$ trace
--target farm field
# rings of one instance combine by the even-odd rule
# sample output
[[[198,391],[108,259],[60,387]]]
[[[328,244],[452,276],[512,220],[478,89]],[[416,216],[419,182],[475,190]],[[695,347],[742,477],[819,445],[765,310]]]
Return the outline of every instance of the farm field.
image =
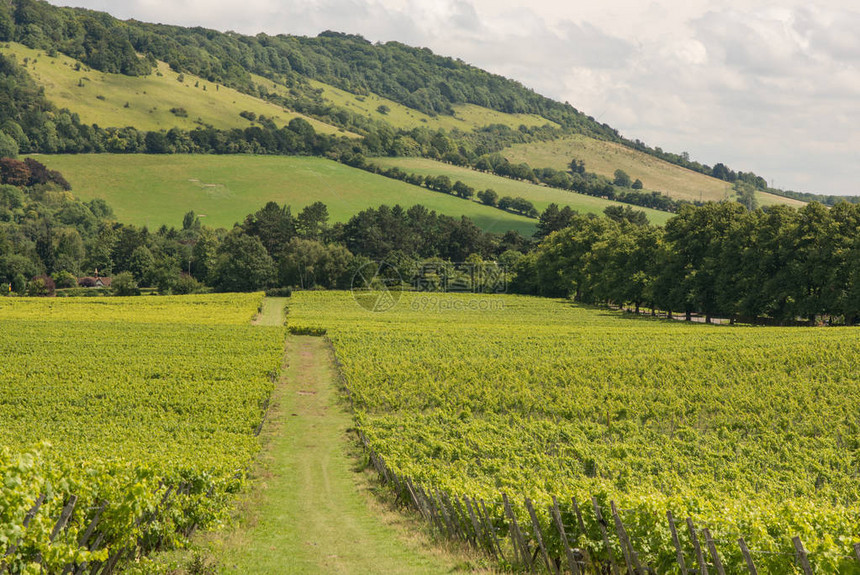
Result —
[[[584,161],[586,170],[612,178],[616,169],[621,169],[628,173],[632,179],[641,179],[646,190],[658,191],[673,198],[691,201],[718,201],[735,197],[731,184],[681,167],[613,142],[602,141],[579,135],[575,135],[554,141],[515,145],[503,151],[503,155],[512,163],[525,162],[535,168],[549,167],[560,170],[567,169],[572,158]],[[782,204],[801,206],[803,202],[762,192],[756,192],[760,206]]]
[[[259,446],[254,432],[261,422],[283,354],[283,328],[250,326],[262,294],[220,295],[146,298],[0,299],[0,357],[4,357],[0,370],[0,477],[0,539],[9,552],[0,565],[27,572],[40,554],[46,572],[59,573],[69,563],[118,561],[125,550],[153,551],[196,527],[217,523],[223,519],[228,492],[236,491]],[[78,497],[70,523],[52,545],[47,544],[53,525],[73,496]],[[91,540],[92,553],[77,544],[96,517],[100,518]],[[40,507],[28,529],[20,530],[25,515],[41,499]]]
[[[493,189],[501,196],[521,197],[532,202],[540,213],[551,203],[557,203],[560,207],[567,206],[581,213],[592,213],[602,215],[605,208],[611,205],[627,206],[628,205],[595,197],[547,187],[485,173],[467,168],[450,165],[429,159],[405,157],[389,158],[376,157],[371,159],[373,163],[386,168],[397,167],[406,172],[432,176],[447,175],[453,181],[460,180],[478,190]],[[651,224],[662,225],[673,215],[669,213],[636,206],[630,206],[634,209],[645,211]]]
[[[332,341],[355,406],[357,422],[371,446],[392,471],[422,487],[492,502],[490,512],[502,525],[501,492],[520,502],[526,495],[543,511],[557,495],[568,523],[575,524],[568,501],[616,501],[639,557],[660,572],[677,572],[675,549],[666,520],[667,511],[710,530],[729,573],[746,568],[736,540],[743,536],[761,573],[795,573],[793,536],[800,536],[817,573],[858,572],[851,545],[860,541],[860,485],[857,481],[860,342],[852,329],[720,327],[631,318],[621,313],[583,308],[564,301],[505,296],[403,294],[392,311],[369,313],[345,293],[298,293],[291,302],[288,324],[292,329],[324,328]],[[574,546],[590,550],[592,557],[607,558],[596,520],[586,512],[585,532],[577,534]],[[678,531],[688,565],[697,565],[687,529]],[[560,544],[546,530],[547,546],[558,551]],[[547,527],[551,520],[544,510],[540,522]],[[619,548],[615,548],[615,562],[623,564]]]
[[[0,54],[14,54],[20,64],[27,58],[26,69],[37,84],[44,87],[47,98],[59,108],[66,108],[79,115],[84,123],[97,124],[103,127],[122,127],[131,126],[143,130],[168,130],[175,127],[191,130],[205,124],[224,129],[250,127],[252,123],[238,114],[249,111],[272,118],[279,127],[285,125],[294,117],[304,117],[320,133],[331,134],[340,133],[338,128],[287,110],[268,102],[189,74],[183,74],[183,81],[179,82],[179,74],[171,70],[167,64],[160,62],[156,72],[148,76],[132,77],[119,74],[109,74],[90,69],[67,56],[60,54],[53,58],[40,51],[12,42],[9,48],[0,48]],[[172,108],[182,108],[188,113],[182,117],[170,112]]]
[[[178,226],[188,210],[204,216],[204,223],[213,227],[230,227],[261,208],[269,201],[290,205],[294,213],[318,200],[327,205],[332,223],[346,221],[359,211],[384,204],[408,207],[417,204],[450,216],[468,216],[484,230],[501,233],[513,229],[527,235],[534,234],[536,220],[527,218],[373,174],[320,158],[272,156],[155,155],[95,155],[40,155],[35,157],[50,168],[61,172],[71,183],[75,196],[85,200],[100,198],[108,201],[119,221],[156,228],[162,225]]]

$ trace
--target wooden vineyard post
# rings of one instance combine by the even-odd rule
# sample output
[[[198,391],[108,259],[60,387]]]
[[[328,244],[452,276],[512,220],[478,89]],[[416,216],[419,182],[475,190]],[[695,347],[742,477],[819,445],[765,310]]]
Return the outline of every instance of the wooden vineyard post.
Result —
[[[464,501],[476,535],[476,541],[482,545],[485,549],[490,551],[495,556],[495,550],[493,547],[492,543],[488,543],[488,538],[480,524],[475,513],[475,509],[477,505],[474,501],[470,501],[468,497],[464,496]]]
[[[45,494],[41,494],[32,507],[26,514],[22,524],[24,529],[28,528],[29,524],[38,512],[45,500],[46,496]],[[16,542],[7,549],[5,556],[8,557],[17,551],[18,543]]]
[[[596,497],[592,495],[592,502],[598,525],[600,529],[607,552],[611,568],[613,575],[619,575],[619,571],[614,559],[609,539],[606,528],[606,522],[603,517]]]
[[[797,560],[806,575],[813,575],[813,571],[808,559],[808,554],[804,548],[800,538],[796,536],[792,539],[797,555]]]
[[[450,538],[454,538],[456,534],[451,523],[444,501],[441,496],[438,489],[435,489],[435,497],[439,511],[443,519],[446,529],[447,534]]]
[[[480,513],[482,516],[482,521],[484,521],[487,529],[491,535],[492,540],[495,545],[499,555],[503,560],[507,561],[501,546],[493,521],[488,512],[484,501],[480,499],[480,506],[481,508]]]
[[[667,511],[667,517],[669,524],[674,546],[675,546],[677,555],[677,561],[681,571],[682,575],[687,575],[687,569],[683,552],[678,535],[673,515],[671,511]]]
[[[579,575],[580,571],[567,537],[556,497],[552,497],[553,502],[551,510],[554,522],[555,521],[566,556],[569,568],[572,574],[573,575]]]
[[[504,493],[502,494],[505,511],[511,521],[511,526],[512,540],[519,551],[524,565],[530,570],[532,566],[530,553],[520,530],[518,522],[507,497]]]
[[[754,562],[744,539],[740,538],[738,541],[739,546],[743,555],[749,571],[751,575],[757,575],[757,570],[755,566]]]
[[[577,519],[577,524],[580,532],[587,540],[587,533],[580,508],[577,499],[573,496],[572,501],[573,508]],[[592,559],[590,553],[586,547],[582,549],[586,562],[591,565],[595,572],[600,572],[600,569],[596,562]]]
[[[414,503],[422,518],[429,523],[430,521],[429,514],[425,512],[425,511],[419,500],[412,484],[411,480],[407,480],[405,484],[410,495]]]
[[[477,534],[471,535],[468,526],[468,518],[458,497],[454,495],[454,501],[458,514],[458,522],[460,522],[466,540],[476,547],[477,547],[476,538]]]
[[[619,539],[629,572],[637,575],[644,572],[638,559],[638,555],[633,548],[616,508],[614,501],[610,501],[611,510]]]
[[[858,563],[860,563],[860,543],[858,543],[854,545],[854,550]]]
[[[687,520],[687,524],[689,532],[694,548],[701,575],[708,575],[708,570],[696,532],[692,519],[688,517]]]
[[[547,568],[550,573],[558,574],[555,563],[551,561],[547,552],[542,536],[539,522],[530,499],[526,497],[525,500],[525,504],[530,515],[533,526],[534,533]]]
[[[705,537],[706,542],[715,566],[719,575],[725,575],[725,571],[717,551],[716,546],[709,529],[705,528],[701,531]]]
[[[73,512],[78,499],[76,495],[71,495],[68,502],[62,511],[59,519],[55,525],[50,537],[48,541],[53,542],[68,522]]]

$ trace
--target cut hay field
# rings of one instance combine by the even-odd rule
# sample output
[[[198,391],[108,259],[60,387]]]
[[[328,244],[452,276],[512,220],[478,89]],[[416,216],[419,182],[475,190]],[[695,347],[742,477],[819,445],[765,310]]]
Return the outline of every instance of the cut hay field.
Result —
[[[36,83],[44,88],[47,99],[60,108],[66,108],[79,115],[84,123],[108,127],[133,127],[144,130],[167,130],[176,127],[188,130],[206,124],[222,129],[250,127],[252,123],[238,114],[243,111],[249,111],[272,118],[279,127],[285,125],[294,117],[305,117],[318,132],[329,134],[339,133],[338,128],[284,109],[268,102],[210,82],[189,74],[184,74],[182,83],[178,81],[179,74],[173,71],[163,62],[159,63],[157,71],[148,76],[136,77],[98,72],[60,53],[53,59],[42,52],[12,42],[9,48],[0,48],[0,53],[14,55],[20,63],[25,64],[27,71]],[[187,117],[180,117],[170,111],[175,108],[187,110]]]
[[[119,221],[156,228],[162,225],[179,226],[185,213],[189,211],[204,215],[204,223],[213,227],[228,227],[272,201],[292,206],[294,212],[316,201],[327,204],[332,222],[343,222],[362,210],[384,204],[408,206],[421,204],[442,214],[471,217],[484,230],[500,233],[513,229],[527,235],[534,233],[536,221],[471,202],[352,168],[322,158],[270,156],[155,155],[98,155],[40,155],[36,158],[52,169],[60,171],[72,185],[74,195],[85,200],[100,198],[111,204]]]
[[[595,197],[515,180],[466,168],[451,165],[428,159],[399,157],[397,158],[373,158],[372,162],[386,168],[397,167],[409,173],[415,173],[427,176],[448,175],[453,181],[460,180],[478,190],[493,189],[501,196],[521,197],[532,202],[538,211],[542,211],[551,203],[569,207],[581,213],[602,214],[606,207],[612,205],[628,206],[628,205]],[[631,206],[635,209],[644,211],[652,224],[663,225],[673,214],[647,208]]]
[[[735,195],[729,183],[686,169],[616,143],[596,140],[579,134],[555,141],[516,145],[503,151],[503,155],[512,163],[525,162],[535,168],[551,167],[557,169],[566,169],[573,158],[584,161],[586,170],[612,178],[616,169],[621,169],[628,173],[632,179],[641,179],[646,190],[658,191],[672,198],[693,201],[721,201],[728,198],[734,199]],[[757,195],[760,205],[786,204],[800,207],[802,202],[758,191]]]

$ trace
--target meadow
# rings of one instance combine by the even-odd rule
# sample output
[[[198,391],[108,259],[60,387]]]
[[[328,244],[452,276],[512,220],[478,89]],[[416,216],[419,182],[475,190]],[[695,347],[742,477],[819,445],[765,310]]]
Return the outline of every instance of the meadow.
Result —
[[[457,129],[466,132],[492,124],[501,124],[515,129],[522,125],[532,127],[548,125],[557,126],[557,124],[539,116],[530,114],[509,114],[470,104],[453,104],[454,116],[438,115],[432,116],[410,108],[384,97],[372,93],[361,95],[354,94],[310,78],[309,85],[320,94],[325,101],[367,118],[382,121],[397,129],[429,128],[434,130],[443,129],[449,131]],[[255,82],[269,91],[286,95],[289,88],[261,77],[254,76]],[[379,110],[384,105],[383,111]]]
[[[771,573],[795,573],[793,536],[800,535],[817,572],[856,572],[851,546],[860,539],[860,487],[857,482],[860,385],[860,342],[852,329],[720,327],[634,318],[622,313],[585,308],[563,301],[522,297],[404,293],[390,312],[369,313],[345,293],[299,293],[290,304],[290,329],[325,329],[335,349],[362,433],[390,470],[424,488],[492,502],[490,513],[499,513],[502,492],[517,500],[528,496],[544,511],[556,495],[573,526],[568,501],[616,501],[641,559],[661,573],[675,571],[676,552],[666,521],[667,511],[710,529],[724,564],[733,572],[745,567],[736,540],[744,537],[760,570]],[[574,543],[597,557],[607,557],[596,521],[586,518],[587,528]],[[688,534],[680,533],[689,566],[696,564]]]
[[[290,111],[271,103],[189,74],[180,74],[171,70],[167,64],[160,62],[155,72],[147,76],[133,77],[93,70],[62,54],[50,58],[44,51],[31,49],[16,43],[11,43],[8,48],[0,48],[0,52],[14,55],[38,85],[44,87],[47,98],[59,108],[68,108],[79,116],[84,123],[97,124],[102,127],[121,127],[132,126],[141,130],[168,130],[175,127],[190,130],[203,125],[211,125],[219,129],[246,128],[254,124],[238,114],[245,111],[269,117],[280,127],[288,124],[292,118],[301,117],[310,122],[317,132],[328,134],[342,133],[335,127]],[[185,111],[179,114],[172,112],[173,108]]]
[[[345,222],[359,211],[384,204],[408,207],[419,203],[439,213],[456,217],[467,216],[486,231],[502,233],[514,229],[528,236],[534,233],[536,220],[520,216],[359,170],[323,158],[270,156],[155,155],[97,155],[41,155],[36,158],[50,168],[61,172],[71,184],[76,197],[86,200],[97,198],[107,200],[119,221],[157,228],[162,225],[179,226],[185,213],[192,211],[203,217],[203,222],[212,227],[230,227],[261,208],[269,201],[290,205],[295,213],[318,200],[328,205],[330,223]]]
[[[693,201],[722,201],[726,199],[733,199],[737,196],[729,183],[684,168],[613,142],[602,141],[575,134],[555,141],[515,145],[503,151],[503,155],[512,163],[524,162],[535,168],[549,167],[565,171],[573,158],[584,161],[587,171],[613,178],[615,170],[622,169],[633,179],[640,179],[646,191],[658,191],[674,199]],[[802,202],[758,191],[756,196],[761,206],[783,204],[801,206]]]
[[[260,293],[159,298],[0,299],[0,390],[0,478],[0,543],[7,551],[0,564],[14,572],[39,572],[38,562],[49,573],[60,573],[66,565],[118,561],[123,554],[144,553],[179,542],[196,527],[217,524],[224,518],[229,494],[237,490],[259,447],[255,432],[262,420],[283,355],[283,328],[250,325],[262,298]],[[53,528],[64,507],[74,512],[62,533]],[[34,516],[25,530],[25,516],[35,508]],[[88,531],[89,545],[81,543]]]
[[[370,160],[375,164],[385,168],[397,167],[406,172],[430,176],[446,175],[453,181],[459,180],[478,190],[493,189],[501,196],[521,197],[532,202],[540,213],[551,203],[554,203],[561,207],[566,206],[581,213],[591,213],[601,215],[607,206],[628,206],[621,203],[600,198],[502,177],[462,167],[455,166],[428,159],[407,157],[389,158],[377,158]],[[645,212],[650,222],[655,225],[663,225],[673,214],[648,208],[632,207]]]

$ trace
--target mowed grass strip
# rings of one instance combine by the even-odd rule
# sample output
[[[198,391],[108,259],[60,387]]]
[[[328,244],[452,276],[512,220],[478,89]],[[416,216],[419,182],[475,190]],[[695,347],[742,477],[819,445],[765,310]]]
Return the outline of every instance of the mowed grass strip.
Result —
[[[672,198],[693,201],[719,201],[736,198],[731,184],[664,161],[639,151],[628,148],[617,143],[602,141],[580,135],[576,135],[553,141],[514,145],[502,153],[512,163],[526,163],[535,168],[549,167],[561,170],[567,168],[573,158],[584,161],[586,170],[612,178],[618,168],[628,173],[632,179],[641,179],[646,190],[658,191]],[[760,205],[784,204],[798,206],[804,203],[759,191],[757,195]]]
[[[446,164],[432,160],[420,158],[373,158],[372,162],[386,168],[397,167],[409,173],[415,173],[427,176],[447,175],[453,181],[460,180],[478,190],[493,189],[501,196],[521,197],[532,202],[538,211],[542,211],[551,203],[569,207],[581,213],[602,214],[607,206],[616,205],[625,206],[629,205],[591,196],[510,179],[466,168]],[[652,224],[663,225],[673,214],[651,209],[634,206],[632,208],[644,211]]]
[[[13,54],[22,65],[27,58],[26,69],[35,82],[44,88],[47,99],[60,108],[66,108],[79,115],[83,122],[104,127],[122,127],[131,126],[143,130],[168,130],[175,127],[190,130],[205,124],[222,129],[251,127],[252,122],[238,115],[245,110],[272,118],[278,126],[287,125],[294,117],[304,117],[320,133],[350,135],[335,127],[290,111],[268,102],[189,74],[182,74],[182,82],[178,81],[180,74],[171,70],[167,64],[160,62],[156,71],[147,76],[134,77],[98,72],[62,54],[52,58],[43,51],[31,49],[19,44],[12,43],[0,50],[5,55]],[[172,109],[185,110],[177,115]]]
[[[440,213],[456,217],[467,216],[484,230],[499,233],[514,229],[527,236],[534,233],[536,221],[472,202],[373,174],[321,158],[270,156],[156,155],[96,155],[40,155],[36,158],[52,169],[61,171],[72,185],[74,195],[85,200],[102,198],[112,206],[119,221],[156,228],[162,225],[179,226],[185,213],[192,211],[205,217],[202,222],[213,227],[230,227],[271,201],[290,205],[294,213],[319,200],[327,205],[331,223],[346,221],[359,211],[384,204],[408,207],[421,204]]]

